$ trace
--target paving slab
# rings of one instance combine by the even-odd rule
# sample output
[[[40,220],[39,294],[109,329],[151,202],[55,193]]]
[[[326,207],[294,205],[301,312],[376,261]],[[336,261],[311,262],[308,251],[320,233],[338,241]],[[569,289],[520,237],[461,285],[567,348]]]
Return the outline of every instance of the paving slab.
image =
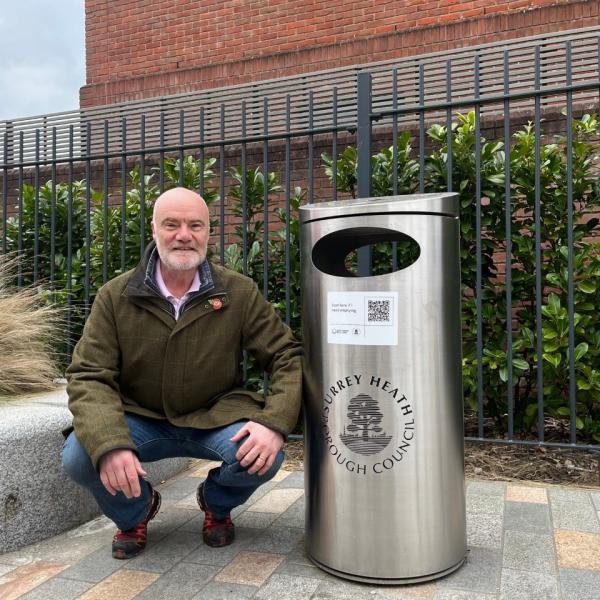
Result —
[[[282,554],[286,554],[292,551],[295,547],[298,541],[303,538],[305,532],[301,529],[286,527],[272,527],[266,530],[253,541],[253,549],[262,552],[268,552]]]
[[[252,541],[259,532],[255,529],[236,526],[235,539],[233,543],[227,547],[215,548],[202,544],[184,558],[186,562],[190,562],[215,566],[224,566],[228,564],[241,552],[249,547]]]
[[[140,555],[128,561],[128,568],[139,570],[163,573],[171,569],[201,545],[203,544],[201,535],[181,530],[177,530],[164,538],[161,543],[150,546]]]
[[[0,564],[0,577],[8,573],[16,568],[18,568],[14,565],[2,564]]]
[[[124,567],[123,561],[112,559],[110,546],[107,545],[95,551],[65,570],[61,575],[62,578],[71,579],[87,582],[96,583],[109,576],[116,571]]]
[[[570,531],[556,531],[554,535],[559,567],[582,569],[593,571],[600,572],[600,534],[593,534]]]
[[[293,471],[282,481],[278,484],[278,488],[284,489],[285,488],[296,488],[304,490],[304,471]]]
[[[275,489],[268,492],[252,505],[248,509],[248,511],[269,512],[276,513],[283,513],[303,495],[304,491],[296,488],[285,488],[281,489]]]
[[[505,532],[503,563],[504,568],[526,571],[530,571],[552,575],[556,573],[556,559],[554,549],[554,541],[552,536],[540,534],[509,530]]]
[[[585,501],[572,502],[560,500],[551,500],[551,507],[553,524],[555,529],[570,530],[591,533],[600,533],[600,522],[598,519],[597,512],[593,506],[589,497],[585,496]]]
[[[437,585],[441,588],[461,589],[467,591],[475,592],[496,593],[499,586],[502,563],[502,553],[500,549],[485,548],[479,547],[471,547],[466,562],[461,568],[439,581]]]
[[[476,592],[471,592],[462,590],[440,589],[435,594],[433,600],[496,600],[498,595]]]
[[[229,583],[213,582],[207,584],[197,595],[193,596],[192,600],[245,600],[253,597],[258,589],[256,586],[249,586]]]
[[[513,483],[507,485],[506,499],[507,501],[535,503],[540,504],[548,504],[548,497],[546,487],[538,487],[530,485],[522,485]]]
[[[326,581],[320,582],[317,588],[311,597],[311,600],[372,600],[376,591],[380,588],[364,584],[356,583],[345,580],[329,577]]]
[[[467,544],[472,547],[501,548],[502,543],[503,519],[503,514],[467,513]]]
[[[565,502],[573,504],[582,503],[588,505],[591,501],[590,493],[588,490],[578,489],[572,489],[564,487],[552,486],[548,488],[548,493],[551,503],[558,502]]]
[[[75,600],[92,587],[93,583],[65,579],[60,577],[56,577],[43,583],[24,595],[19,596],[19,600]]]
[[[503,569],[501,576],[500,600],[559,600],[559,595],[557,578],[544,573],[537,573],[526,571],[511,569]]]
[[[203,589],[205,585],[211,581],[218,569],[217,567],[182,562],[174,566],[169,572],[162,575],[151,585],[146,588],[143,592],[135,597],[136,600],[164,600],[185,599],[193,597]]]
[[[545,534],[552,534],[552,527],[549,508],[546,504],[526,502],[514,502],[510,501],[506,503],[504,515],[504,528],[508,530],[514,530],[532,533]]]
[[[502,515],[504,508],[504,498],[501,496],[497,496],[486,494],[469,493],[466,497],[466,505],[467,513],[474,514],[489,514]]]
[[[226,548],[210,548],[202,543],[201,530],[204,516],[195,503],[195,488],[210,462],[203,461],[161,486],[165,498],[160,512],[149,526],[148,547],[140,556],[127,562],[111,559],[110,542],[116,526],[103,516],[48,540],[0,556],[0,599],[5,600],[68,600],[76,598],[83,600],[152,600],[159,598],[213,599],[316,600],[518,600],[527,599],[600,600],[600,533],[595,530],[600,492],[503,482],[469,481],[467,496],[468,560],[461,569],[437,581],[417,585],[395,586],[370,585],[337,578],[314,565],[308,558],[304,544],[304,512],[303,473],[286,471],[259,490],[249,501],[234,511],[236,541]]]
[[[165,485],[157,486],[157,488],[160,492],[162,499],[166,501],[176,501],[181,500],[186,497],[193,494],[194,496],[199,482],[194,478],[188,477],[184,477],[176,480]]]
[[[254,597],[263,600],[304,600],[310,597],[320,584],[320,580],[296,575],[292,576],[279,574],[274,574],[269,579],[264,586],[259,589]]]
[[[278,567],[275,572],[277,574],[284,575],[288,575],[321,580],[326,579],[330,575],[323,570],[311,564],[306,564],[290,561],[286,559]]]
[[[126,569],[122,569],[114,573],[91,588],[80,597],[80,600],[131,600],[136,597],[154,582],[160,575]]]
[[[571,569],[559,569],[559,581],[562,600],[598,600],[600,597],[600,572]]]
[[[219,572],[215,579],[220,582],[247,585],[261,586],[270,576],[284,560],[284,556],[279,554],[252,551],[239,553],[224,569]]]
[[[264,529],[270,525],[281,516],[281,513],[260,512],[247,510],[237,517],[235,519],[235,527],[244,527],[258,529]]]
[[[427,583],[414,585],[394,586],[386,586],[376,590],[373,597],[379,600],[433,600],[438,589],[436,583]]]
[[[273,524],[278,527],[283,526],[298,528],[303,529],[305,526],[305,500],[303,495],[283,513],[277,517]]]
[[[472,480],[467,482],[467,494],[478,494],[500,496],[504,497],[506,493],[507,485],[505,482],[495,481],[490,481]]]

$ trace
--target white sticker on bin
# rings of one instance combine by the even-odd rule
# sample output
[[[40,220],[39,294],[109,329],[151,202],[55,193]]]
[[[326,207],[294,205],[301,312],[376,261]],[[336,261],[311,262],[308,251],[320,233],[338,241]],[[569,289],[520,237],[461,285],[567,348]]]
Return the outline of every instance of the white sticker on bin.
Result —
[[[394,346],[398,344],[398,292],[327,292],[327,324],[328,332],[327,341],[331,344],[360,345],[381,345]]]

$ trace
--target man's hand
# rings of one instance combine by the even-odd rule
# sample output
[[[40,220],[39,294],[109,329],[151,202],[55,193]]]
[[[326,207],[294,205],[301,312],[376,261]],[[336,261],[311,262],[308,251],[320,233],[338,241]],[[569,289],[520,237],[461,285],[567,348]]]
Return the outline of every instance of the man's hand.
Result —
[[[236,454],[236,458],[244,468],[247,468],[248,473],[253,474],[263,475],[270,469],[274,462],[279,451],[283,447],[284,440],[283,436],[279,433],[261,424],[250,421],[243,425],[239,431],[229,440],[233,442],[238,442],[246,437]]]
[[[114,496],[118,491],[122,491],[127,498],[140,497],[141,491],[139,477],[146,475],[136,455],[132,450],[126,449],[117,449],[108,452],[101,457],[99,463],[99,468],[100,478],[104,486],[110,494]]]

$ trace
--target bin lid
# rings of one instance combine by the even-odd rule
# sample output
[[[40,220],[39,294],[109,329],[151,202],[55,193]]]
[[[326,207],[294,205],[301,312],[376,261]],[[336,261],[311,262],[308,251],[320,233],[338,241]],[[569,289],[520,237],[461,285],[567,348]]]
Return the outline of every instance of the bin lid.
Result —
[[[409,214],[427,214],[439,216],[459,217],[458,193],[433,193],[353,199],[322,202],[300,206],[300,220],[302,224],[316,220],[363,215],[408,213]]]

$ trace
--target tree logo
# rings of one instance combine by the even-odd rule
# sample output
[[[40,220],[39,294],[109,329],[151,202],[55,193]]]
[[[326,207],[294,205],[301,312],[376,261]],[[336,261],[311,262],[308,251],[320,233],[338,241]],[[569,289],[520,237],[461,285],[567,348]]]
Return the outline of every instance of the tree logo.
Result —
[[[365,393],[361,393],[351,399],[347,408],[347,418],[351,421],[344,428],[340,438],[344,445],[355,453],[367,456],[379,453],[387,447],[392,437],[384,432],[382,426],[383,416],[378,401]]]

